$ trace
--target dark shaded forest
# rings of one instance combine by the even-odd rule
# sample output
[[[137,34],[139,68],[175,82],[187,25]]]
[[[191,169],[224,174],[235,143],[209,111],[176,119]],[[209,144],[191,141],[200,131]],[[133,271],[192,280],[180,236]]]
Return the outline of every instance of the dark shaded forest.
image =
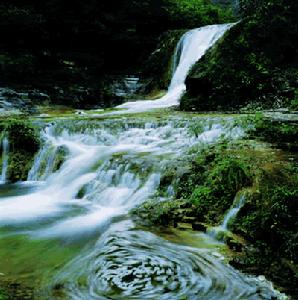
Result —
[[[52,98],[59,98],[59,93],[54,91],[53,86],[57,86],[56,90],[62,89],[74,94],[83,89],[90,89],[89,94],[93,93],[108,100],[109,96],[106,75],[115,74],[137,73],[141,71],[145,61],[157,46],[159,36],[169,30],[199,27],[206,24],[221,23],[234,18],[231,9],[213,4],[208,0],[181,1],[167,0],[128,1],[120,0],[96,0],[78,1],[57,0],[37,1],[31,0],[22,1],[14,0],[2,2],[0,6],[0,33],[2,37],[0,44],[1,85],[37,88],[45,90],[51,94]],[[68,100],[62,97],[61,101]]]

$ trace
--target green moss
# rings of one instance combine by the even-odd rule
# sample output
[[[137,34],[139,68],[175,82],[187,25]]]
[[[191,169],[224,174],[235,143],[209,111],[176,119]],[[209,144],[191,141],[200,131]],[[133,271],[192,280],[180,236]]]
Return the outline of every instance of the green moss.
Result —
[[[8,299],[6,293],[5,295],[5,291],[0,288],[0,300],[7,300]]]
[[[297,234],[296,230],[298,226],[298,173],[297,168],[291,167],[282,168],[276,166],[270,170],[263,170],[258,181],[257,191],[252,195],[238,215],[237,219],[234,220],[232,227],[236,232],[240,232],[246,238],[251,241],[261,241],[265,243],[275,250],[280,252],[280,254],[285,255],[290,259],[298,262]],[[269,227],[270,232],[267,231]]]
[[[8,119],[0,121],[0,127],[3,135],[8,137],[10,148],[9,152],[8,169],[8,179],[12,181],[25,180],[33,162],[35,153],[38,151],[40,144],[39,134],[38,133],[36,127],[34,127],[30,121],[25,119]]]
[[[298,133],[298,123],[293,121],[288,121],[278,120],[262,117],[255,124],[255,128],[251,131],[251,135],[259,138],[265,141],[275,144],[280,148],[285,149],[294,150],[294,151],[298,149],[297,139]]]
[[[69,150],[64,146],[59,146],[56,152],[55,158],[54,162],[53,171],[54,172],[60,169],[61,165],[65,162],[66,159],[69,154]]]
[[[154,201],[145,204],[135,211],[139,215],[150,220],[150,222],[164,225],[182,220],[185,217],[193,217],[199,221],[211,224],[217,224],[222,221],[223,215],[231,206],[238,191],[247,186],[252,185],[252,175],[249,167],[245,159],[240,159],[229,150],[227,150],[225,145],[220,145],[208,149],[197,155],[197,157],[190,161],[182,161],[183,169],[176,167],[169,168],[161,179],[160,191],[160,195],[164,194],[165,190],[170,184],[174,182],[175,196],[174,200],[159,202]]]
[[[7,178],[12,181],[17,181],[26,180],[27,178],[28,173],[33,163],[34,159],[32,156],[32,154],[25,151],[21,149],[17,149],[10,153],[9,157],[9,161]]]
[[[215,158],[210,164],[204,175],[205,179],[201,184],[193,187],[194,188],[190,196],[189,200],[195,205],[198,218],[205,222],[212,224],[215,224],[220,222],[224,213],[230,208],[237,193],[239,191],[243,188],[252,184],[252,180],[248,165],[239,159],[228,155],[221,155]]]
[[[242,268],[253,270],[257,265],[258,272],[265,275],[279,285],[286,288],[288,294],[298,296],[297,286],[298,282],[297,274],[298,268],[298,237],[297,233],[298,223],[298,168],[285,163],[262,170],[258,179],[256,190],[247,201],[244,206],[230,225],[231,230],[247,239],[253,247],[246,248],[245,256],[240,261]]]
[[[187,92],[181,101],[181,109],[186,110],[196,109],[198,110],[237,109],[251,103],[264,108],[270,108],[274,106],[287,105],[294,99],[294,92],[297,87],[297,72],[298,58],[296,48],[296,42],[298,34],[296,17],[298,10],[297,2],[286,0],[265,0],[259,5],[252,4],[258,8],[254,14],[244,17],[242,21],[234,26],[215,47],[209,50],[203,58],[194,66],[187,79]]]
[[[159,42],[156,49],[149,57],[146,61],[143,67],[143,76],[148,78],[144,90],[145,93],[156,93],[161,90],[166,90],[170,82],[172,76],[173,70],[173,58],[176,46],[178,42],[181,37],[185,32],[185,30],[172,30],[160,35]]]

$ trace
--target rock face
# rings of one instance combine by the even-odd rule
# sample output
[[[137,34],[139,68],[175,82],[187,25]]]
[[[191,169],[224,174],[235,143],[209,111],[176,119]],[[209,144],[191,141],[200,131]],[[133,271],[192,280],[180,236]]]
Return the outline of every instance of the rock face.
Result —
[[[209,50],[201,60],[193,68],[186,81],[187,91],[181,102],[181,108],[185,110],[224,110],[237,109],[250,104],[263,108],[281,107],[290,103],[294,99],[297,92],[297,69],[298,59],[297,44],[298,36],[297,23],[298,5],[297,1],[281,0],[268,1],[264,0],[261,8],[256,8],[256,12],[251,15],[245,16],[242,21],[234,26],[214,48]]]
[[[95,105],[108,107],[113,105],[113,96],[107,88],[107,76],[115,74],[134,74],[140,72],[144,69],[149,72],[151,87],[167,86],[168,76],[167,72],[168,62],[171,58],[172,52],[168,55],[161,51],[153,70],[141,67],[159,43],[159,36],[166,32],[178,29],[188,29],[209,24],[224,23],[233,19],[229,11],[205,1],[198,1],[201,5],[196,5],[196,9],[185,5],[179,0],[170,1],[158,0],[130,1],[121,0],[81,1],[75,1],[68,5],[62,0],[32,1],[25,1],[10,0],[0,4],[0,33],[1,37],[0,62],[0,86],[7,86],[14,88],[38,89],[42,92],[49,95],[52,103],[79,106]],[[53,91],[56,85],[63,93]],[[89,91],[78,91],[78,88]]]
[[[32,103],[32,99],[31,101],[28,91],[27,93],[23,93],[17,92],[14,90],[7,88],[0,88],[0,112],[7,112],[15,110],[29,110],[33,108]]]
[[[142,85],[140,82],[140,78],[136,75],[126,75],[124,76],[115,76],[112,82],[111,88],[111,92],[117,97],[122,98],[130,98],[140,89]]]

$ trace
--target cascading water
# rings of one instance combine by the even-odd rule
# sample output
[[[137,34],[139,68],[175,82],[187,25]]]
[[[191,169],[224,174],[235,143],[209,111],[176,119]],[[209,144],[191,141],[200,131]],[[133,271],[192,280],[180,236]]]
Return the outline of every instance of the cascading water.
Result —
[[[164,108],[178,105],[181,97],[186,90],[185,81],[188,74],[192,66],[204,55],[206,51],[216,43],[233,24],[223,24],[221,25],[211,25],[189,31],[183,35],[177,46],[174,58],[174,70],[172,79],[166,95],[158,100],[152,100],[132,102],[127,102],[117,107],[125,110],[125,112],[141,112],[158,108]],[[122,112],[113,112],[117,114]]]
[[[4,137],[2,140],[2,163],[1,178],[0,182],[5,183],[6,181],[6,177],[8,165],[9,153],[9,141],[7,137]]]
[[[233,140],[243,137],[244,131],[233,118],[205,117],[168,117],[168,119],[147,121],[135,118],[123,118],[99,120],[58,120],[42,130],[44,145],[36,156],[28,176],[27,189],[21,188],[14,193],[0,198],[0,254],[3,245],[8,249],[0,263],[1,274],[16,277],[35,285],[36,299],[126,299],[207,299],[284,299],[269,283],[241,274],[219,260],[212,253],[213,249],[188,247],[170,242],[154,234],[136,228],[128,215],[131,209],[153,197],[160,201],[158,191],[163,172],[192,153],[190,149],[198,151],[223,140]],[[120,107],[132,112],[176,105],[185,89],[184,81],[190,68],[224,33],[232,25],[213,25],[190,31],[184,35],[177,48],[176,55],[177,66],[167,95],[159,100],[127,103]],[[64,149],[67,154],[63,159],[63,163],[57,164],[59,149]],[[169,197],[174,192],[171,182],[167,189]],[[196,125],[201,129],[194,132]]]
[[[239,192],[236,196],[233,204],[224,217],[223,223],[218,226],[208,228],[207,233],[212,237],[216,239],[222,240],[224,238],[224,234],[229,232],[228,226],[231,220],[236,217],[238,213],[245,203],[246,196],[245,192]]]
[[[231,220],[238,214],[239,210],[243,207],[245,201],[245,197],[246,196],[242,195],[238,198],[237,196],[233,205],[226,215],[225,216],[222,225],[221,225],[224,230],[228,230],[228,225]]]
[[[269,295],[276,294],[267,282],[259,283],[256,279],[244,276],[218,260],[206,249],[196,249],[171,243],[153,234],[135,229],[127,214],[134,207],[156,195],[164,169],[186,156],[190,147],[205,147],[225,139],[230,140],[242,137],[244,132],[232,118],[219,119],[215,117],[206,119],[194,118],[190,120],[179,118],[172,118],[167,120],[148,122],[125,119],[101,121],[61,121],[44,129],[43,136],[47,147],[55,149],[62,147],[68,148],[68,154],[60,169],[50,175],[42,185],[38,185],[31,191],[26,190],[25,194],[1,198],[0,204],[0,225],[6,229],[7,239],[14,235],[30,236],[36,249],[36,242],[57,241],[67,249],[83,240],[85,247],[70,262],[51,275],[46,270],[40,275],[42,279],[36,296],[42,299],[181,299],[248,299],[263,299]],[[35,161],[41,161],[46,166],[50,156],[43,155],[46,151],[42,148]],[[200,123],[203,127],[201,134],[193,134],[190,128]],[[50,263],[56,251],[56,246],[46,255]],[[23,258],[26,262],[37,259],[38,255]],[[19,250],[25,241],[23,237]],[[8,243],[5,239],[6,248]]]
[[[37,181],[44,180],[49,177],[52,172],[54,169],[55,162],[55,158],[57,154],[57,148],[56,146],[51,144],[52,143],[47,143],[47,144],[43,146],[41,150],[39,151],[34,160],[33,165],[28,174],[27,180],[30,181]]]
[[[194,143],[211,143],[225,135],[232,136],[241,136],[242,132],[238,127],[227,130],[226,125],[216,124],[216,118],[213,125],[209,126],[198,138],[190,135],[184,121],[170,121],[158,124],[154,123],[126,124],[122,120],[98,124],[86,121],[46,127],[43,136],[46,141],[46,146],[41,149],[36,158],[28,177],[29,180],[38,180],[37,174],[41,164],[48,165],[48,161],[53,159],[50,155],[46,155],[48,149],[56,149],[62,146],[67,148],[69,152],[67,159],[58,172],[52,174],[46,180],[45,185],[33,194],[4,199],[0,203],[0,223],[16,223],[38,219],[55,214],[66,209],[68,205],[78,204],[82,209],[86,204],[85,217],[86,221],[91,215],[95,217],[95,211],[104,216],[121,214],[148,198],[156,189],[161,171],[162,163],[159,157],[169,157],[165,161],[175,156],[179,156]],[[91,193],[92,189],[100,202],[89,201],[89,195],[81,199],[76,199],[79,190],[84,187]],[[145,172],[145,166],[138,166],[138,161],[143,162],[144,156],[150,152],[150,161],[146,164],[152,168],[152,172]],[[138,168],[148,176],[141,179],[132,175],[132,168]],[[105,181],[112,176],[113,182],[107,185]],[[101,167],[97,172],[94,168],[101,163]],[[130,180],[134,181],[134,184],[128,185]],[[122,153],[126,153],[124,157],[120,157]]]

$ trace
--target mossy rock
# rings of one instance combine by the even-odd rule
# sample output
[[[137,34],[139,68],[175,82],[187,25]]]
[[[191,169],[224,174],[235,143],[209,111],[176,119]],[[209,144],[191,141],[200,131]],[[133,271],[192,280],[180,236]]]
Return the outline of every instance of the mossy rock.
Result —
[[[257,5],[252,1],[255,13],[245,17],[225,34],[224,38],[216,44],[213,48],[208,50],[202,59],[195,64],[186,81],[187,91],[181,101],[181,110],[236,110],[249,104],[253,103],[263,108],[279,107],[283,105],[289,106],[292,101],[295,108],[297,83],[297,71],[298,57],[296,49],[298,30],[297,23],[298,5],[296,1],[282,0],[266,0]]]
[[[153,53],[149,57],[144,64],[143,69],[143,76],[147,79],[144,87],[141,92],[147,94],[155,91],[167,89],[172,77],[174,64],[173,60],[176,47],[179,40],[186,31],[187,30],[172,30],[163,34],[160,38],[157,47]]]
[[[8,172],[7,178],[12,181],[22,181],[27,179],[27,176],[32,166],[34,159],[31,153],[28,153],[27,151],[20,149],[22,150],[14,150],[14,151],[10,153],[9,157]]]
[[[2,135],[7,137],[9,141],[8,175],[7,178],[12,181],[26,180],[29,171],[31,167],[34,160],[34,156],[37,152],[40,146],[40,139],[39,134],[36,127],[32,125],[31,121],[24,119],[5,119],[0,122],[0,126],[2,133]]]

